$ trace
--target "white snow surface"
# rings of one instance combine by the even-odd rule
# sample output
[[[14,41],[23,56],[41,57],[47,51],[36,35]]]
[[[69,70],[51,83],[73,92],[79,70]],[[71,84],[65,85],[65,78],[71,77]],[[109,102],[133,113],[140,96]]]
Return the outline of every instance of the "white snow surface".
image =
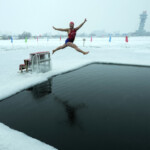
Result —
[[[26,135],[25,134],[15,130],[13,130],[5,125],[1,123],[0,124],[0,150],[56,150],[56,149],[44,143],[30,137]]]
[[[150,37],[129,37],[129,43],[125,43],[125,38],[113,38],[111,43],[108,42],[108,38],[93,38],[93,42],[90,42],[90,38],[86,38],[85,47],[83,47],[83,43],[82,38],[77,38],[75,42],[79,47],[85,51],[91,52],[87,55],[84,55],[78,52],[73,49],[68,47],[55,53],[54,55],[51,55],[52,70],[46,73],[19,73],[19,64],[22,64],[25,59],[29,58],[29,54],[35,52],[48,51],[52,52],[52,50],[61,45],[65,42],[65,38],[60,41],[59,39],[49,39],[49,41],[46,39],[39,39],[39,41],[33,40],[29,40],[26,44],[24,40],[14,40],[13,46],[9,40],[4,41],[0,39],[0,101],[23,90],[46,80],[50,77],[64,72],[72,70],[90,63],[97,62],[115,63],[128,64],[143,65],[150,66]],[[54,149],[54,148],[30,137],[24,134],[14,130],[1,123],[0,124],[0,150],[24,150],[28,149],[44,150],[50,150]]]

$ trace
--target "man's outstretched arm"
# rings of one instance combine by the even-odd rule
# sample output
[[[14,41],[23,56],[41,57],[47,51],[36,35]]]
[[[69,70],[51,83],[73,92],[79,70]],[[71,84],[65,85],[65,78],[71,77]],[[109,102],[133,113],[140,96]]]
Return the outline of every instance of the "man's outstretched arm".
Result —
[[[75,30],[79,30],[84,24],[87,20],[85,18],[84,22],[77,27],[76,26]]]
[[[69,29],[66,29],[56,28],[53,26],[54,31],[55,30],[68,32]]]

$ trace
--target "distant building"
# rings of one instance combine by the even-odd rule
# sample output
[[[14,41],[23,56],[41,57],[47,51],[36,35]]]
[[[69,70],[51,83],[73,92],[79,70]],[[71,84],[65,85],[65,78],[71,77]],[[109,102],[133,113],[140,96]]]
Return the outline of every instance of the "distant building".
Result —
[[[139,29],[135,32],[130,35],[139,36],[149,36],[150,34],[150,32],[146,32],[145,28],[144,30],[145,25],[148,15],[147,16],[147,11],[144,11],[140,16],[140,20]]]
[[[104,30],[97,30],[93,31],[90,35],[91,36],[95,36],[99,37],[108,36],[108,32],[107,34]]]
[[[140,34],[144,34],[146,31],[144,29],[147,18],[147,16],[148,16],[146,11],[144,11],[140,16],[140,23],[139,28],[136,32]]]

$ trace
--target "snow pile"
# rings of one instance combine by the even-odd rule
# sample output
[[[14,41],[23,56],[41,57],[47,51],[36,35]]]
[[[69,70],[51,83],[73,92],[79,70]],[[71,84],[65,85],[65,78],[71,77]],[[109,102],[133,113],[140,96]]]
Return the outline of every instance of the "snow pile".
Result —
[[[0,150],[56,150],[56,149],[44,143],[39,141],[24,134],[20,132],[13,130],[1,123],[0,124]]]

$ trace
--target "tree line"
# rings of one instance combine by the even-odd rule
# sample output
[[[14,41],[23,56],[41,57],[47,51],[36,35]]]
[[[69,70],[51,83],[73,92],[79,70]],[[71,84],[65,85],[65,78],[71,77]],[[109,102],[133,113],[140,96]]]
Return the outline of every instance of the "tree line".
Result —
[[[28,38],[28,39],[33,35],[29,32],[23,32],[23,33],[18,35],[18,39],[23,39]],[[2,40],[7,40],[12,38],[12,36],[10,35],[3,34],[1,37]]]

